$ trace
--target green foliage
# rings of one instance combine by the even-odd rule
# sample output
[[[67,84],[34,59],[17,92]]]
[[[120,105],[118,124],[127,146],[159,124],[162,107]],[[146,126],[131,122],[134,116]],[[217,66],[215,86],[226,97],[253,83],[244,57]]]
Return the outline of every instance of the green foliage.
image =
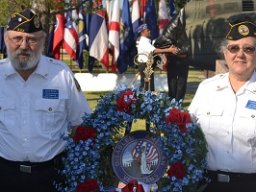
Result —
[[[1,0],[0,12],[1,12],[0,22],[0,26],[5,26],[7,24],[7,20],[13,12],[19,11],[27,7],[31,7],[32,3],[32,1],[30,0],[11,0],[13,1],[5,0]]]

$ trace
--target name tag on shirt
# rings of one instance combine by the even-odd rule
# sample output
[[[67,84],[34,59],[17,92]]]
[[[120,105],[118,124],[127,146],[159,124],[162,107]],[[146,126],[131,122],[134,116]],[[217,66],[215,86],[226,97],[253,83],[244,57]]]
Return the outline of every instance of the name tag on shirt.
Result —
[[[248,100],[247,105],[246,103],[246,108],[256,110],[256,101]]]
[[[43,94],[43,98],[46,99],[59,99],[59,90],[55,89],[43,89],[43,93],[41,94]]]

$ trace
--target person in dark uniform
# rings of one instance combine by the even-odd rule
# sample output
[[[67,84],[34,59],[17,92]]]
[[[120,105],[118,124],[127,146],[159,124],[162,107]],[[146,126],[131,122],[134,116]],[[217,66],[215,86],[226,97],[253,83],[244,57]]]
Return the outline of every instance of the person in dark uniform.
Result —
[[[174,98],[177,102],[184,100],[185,94],[186,94],[187,82],[189,67],[189,65],[187,61],[188,56],[188,52],[185,52],[181,53],[181,52],[177,54],[176,55],[172,54],[168,56],[167,72],[168,92],[170,98]]]
[[[13,13],[6,28],[4,38],[8,57],[0,62],[0,85],[1,89],[0,94],[0,192],[51,192],[55,191],[54,183],[59,177],[58,173],[61,163],[61,158],[66,154],[64,153],[66,142],[62,137],[68,135],[70,128],[74,128],[83,122],[82,117],[85,113],[90,113],[91,111],[85,98],[72,72],[66,64],[48,57],[42,55],[46,34],[43,30],[38,16],[31,9],[25,9],[24,11]]]

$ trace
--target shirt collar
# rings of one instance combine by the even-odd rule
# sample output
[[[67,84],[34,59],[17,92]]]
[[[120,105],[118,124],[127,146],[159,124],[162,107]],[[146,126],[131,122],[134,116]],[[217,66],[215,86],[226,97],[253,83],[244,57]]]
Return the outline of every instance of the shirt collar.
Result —
[[[217,82],[216,86],[216,90],[224,90],[222,89],[226,88],[230,86],[228,75],[228,73],[224,73],[226,74],[220,74],[220,81]]]
[[[41,56],[41,57],[38,64],[36,69],[34,73],[46,78],[47,78],[49,72],[47,66],[44,64],[48,61],[46,61],[46,57],[45,56]],[[17,74],[17,72],[14,68],[10,62],[10,60],[8,59],[6,59],[7,63],[7,65],[5,69],[5,76],[6,78],[15,74]]]
[[[246,88],[248,90],[251,92],[254,92],[252,93],[256,94],[256,72],[254,71],[250,79],[249,80],[247,85]]]

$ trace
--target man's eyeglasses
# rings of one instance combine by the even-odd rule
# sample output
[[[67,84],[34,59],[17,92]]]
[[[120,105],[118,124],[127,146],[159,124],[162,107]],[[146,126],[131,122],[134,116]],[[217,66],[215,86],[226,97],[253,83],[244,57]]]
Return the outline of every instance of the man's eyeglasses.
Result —
[[[226,47],[229,52],[233,54],[235,54],[239,52],[240,50],[241,49],[242,49],[244,53],[248,54],[252,54],[250,55],[254,54],[254,53],[256,49],[256,47],[251,45],[244,45],[244,46],[240,48],[239,45],[235,45],[235,44],[233,45],[227,45],[227,47]]]
[[[16,36],[14,37],[8,37],[10,41],[16,45],[21,45],[23,41],[27,41],[25,42],[28,43],[30,45],[36,45],[40,40],[40,38],[32,37],[28,37]]]

